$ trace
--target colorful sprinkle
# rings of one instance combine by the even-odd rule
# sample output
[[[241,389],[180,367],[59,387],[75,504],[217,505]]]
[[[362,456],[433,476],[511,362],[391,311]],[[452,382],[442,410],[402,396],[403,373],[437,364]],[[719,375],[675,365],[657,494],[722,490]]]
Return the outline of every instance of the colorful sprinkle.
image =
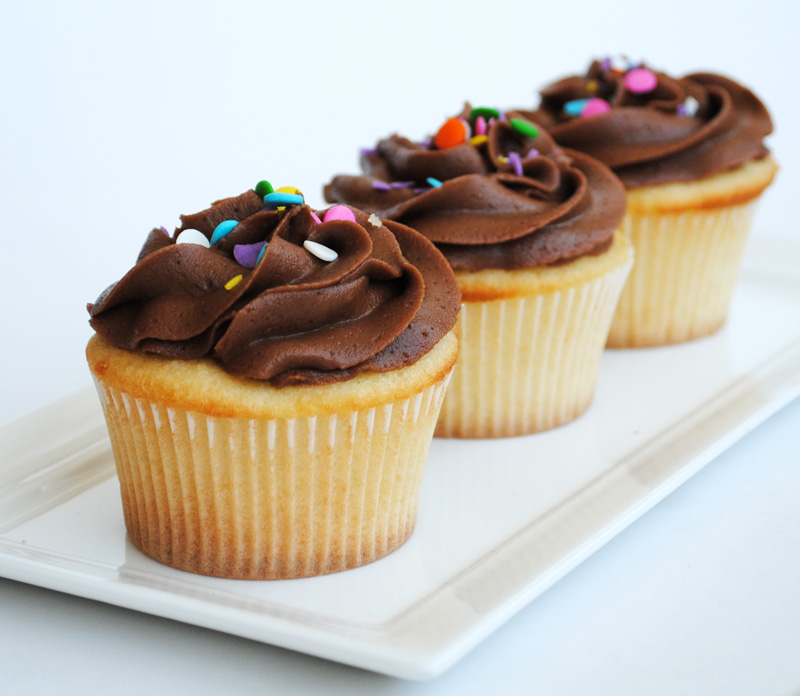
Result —
[[[263,180],[258,182],[254,188],[256,194],[262,198],[266,195],[274,192],[274,189],[269,181]]]
[[[477,135],[470,138],[470,143],[475,146],[478,146],[488,141],[488,135]]]
[[[517,176],[522,176],[523,172],[522,161],[520,155],[516,152],[511,152],[508,156],[508,160],[512,166]]]
[[[655,73],[646,68],[634,68],[625,74],[624,83],[626,88],[632,93],[641,94],[650,92],[654,90],[658,83],[658,79]]]
[[[170,234],[168,230],[163,226],[162,226],[158,228],[158,229],[168,236],[170,236]]]
[[[260,259],[266,246],[266,242],[258,242],[251,244],[239,244],[234,246],[233,253],[234,259],[241,265],[247,268],[254,268]]]
[[[599,115],[608,112],[611,107],[605,100],[597,98],[594,98],[587,100],[580,112],[581,118],[586,118]]]
[[[239,274],[228,281],[224,286],[226,290],[230,290],[239,284],[243,280],[243,275]]]
[[[427,177],[426,181],[430,186],[434,188],[438,188],[442,186],[443,185],[441,181],[432,177]]]
[[[227,220],[218,224],[214,230],[210,242],[213,245],[226,236],[240,223],[236,220]]]
[[[566,102],[563,106],[563,109],[565,113],[571,116],[579,116],[584,107],[589,100],[590,99],[577,99]]]
[[[399,189],[411,187],[415,183],[412,181],[400,181],[396,182],[391,182],[390,186],[393,189]]]
[[[469,136],[468,128],[462,120],[457,118],[450,118],[439,129],[434,138],[434,144],[440,149],[445,149],[456,146],[466,141]]]
[[[338,258],[338,253],[332,249],[321,244],[306,239],[303,244],[304,248],[316,257],[324,261],[331,262]]]
[[[535,148],[531,148],[527,154],[525,158],[526,159],[534,158],[539,156],[540,152]]]
[[[512,118],[508,121],[514,129],[526,137],[535,138],[538,136],[538,129],[531,123],[523,119],[516,118]]]
[[[354,222],[356,221],[356,216],[350,208],[344,205],[335,205],[327,210],[323,217],[323,221],[326,222],[334,220],[342,220]]]
[[[374,148],[361,148],[360,151],[360,155],[363,157],[374,155],[378,153],[378,150]]]
[[[368,222],[374,226],[378,227],[382,227],[382,223],[379,217],[374,213],[371,213],[368,219]]]
[[[281,208],[281,206],[292,205],[299,205],[303,204],[304,200],[303,196],[298,194],[279,192],[278,191],[268,194],[263,197],[263,201],[266,206]]]
[[[382,181],[376,180],[371,183],[373,189],[384,191],[388,191],[392,188],[389,183],[384,182]]]
[[[314,211],[310,211],[310,214],[312,218],[316,223],[317,225],[322,224],[322,220],[319,217]]]
[[[475,122],[475,129],[476,137],[485,136],[487,132],[487,126],[486,119],[482,116],[478,116]]]
[[[691,96],[688,96],[684,102],[678,106],[677,111],[681,116],[694,117],[698,112],[700,105],[698,100]]]
[[[210,247],[210,243],[207,237],[203,233],[198,230],[189,228],[191,229],[186,229],[181,232],[176,239],[176,244],[182,244],[187,243],[202,246],[207,248]]]
[[[589,94],[593,95],[597,93],[599,85],[596,80],[589,80],[586,85],[586,90]]]
[[[475,107],[471,109],[469,117],[473,121],[480,117],[485,119],[492,118],[500,118],[500,112],[498,109],[487,107]]]

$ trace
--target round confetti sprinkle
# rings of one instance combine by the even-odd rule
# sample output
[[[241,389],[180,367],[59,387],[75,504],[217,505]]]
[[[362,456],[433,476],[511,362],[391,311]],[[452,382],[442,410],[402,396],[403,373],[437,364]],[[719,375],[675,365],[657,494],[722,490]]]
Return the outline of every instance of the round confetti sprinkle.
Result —
[[[241,265],[247,268],[254,268],[261,256],[266,246],[266,242],[258,242],[251,244],[239,244],[234,246],[233,253],[234,259]]]
[[[580,115],[585,105],[589,100],[587,99],[577,99],[566,102],[563,106],[563,109],[565,113],[571,116],[576,116]]]
[[[608,112],[611,107],[605,100],[597,98],[593,98],[586,101],[586,102],[581,110],[580,115],[582,118],[586,118],[599,115]]]
[[[242,281],[243,277],[241,274],[239,274],[228,281],[224,286],[226,290],[230,290],[236,286]]]
[[[536,138],[538,135],[538,129],[531,123],[523,119],[516,118],[512,118],[508,121],[516,131],[529,138]]]
[[[263,180],[258,182],[254,188],[255,192],[262,198],[266,195],[274,192],[274,189],[269,181]]]
[[[470,143],[476,146],[480,145],[488,141],[488,135],[477,135],[470,138]]]
[[[203,233],[198,230],[189,228],[191,229],[186,229],[181,232],[176,239],[176,244],[186,244],[184,243],[194,244],[208,248],[210,247],[210,243],[208,239]]]
[[[624,83],[628,91],[638,94],[647,93],[653,91],[656,87],[658,83],[658,78],[652,71],[646,68],[634,68],[625,74]]]
[[[520,155],[516,152],[511,152],[508,156],[508,160],[514,169],[517,176],[522,176],[523,172],[522,161]]]
[[[464,122],[457,118],[450,118],[439,129],[434,138],[434,144],[440,149],[445,149],[456,146],[466,141],[469,135],[468,130]]]
[[[213,233],[210,242],[213,245],[226,236],[240,223],[236,220],[227,220],[218,224]]]
[[[354,222],[356,221],[356,216],[350,208],[344,205],[335,205],[326,211],[323,217],[323,222],[326,222],[334,220],[344,220]]]
[[[324,261],[331,262],[338,258],[338,253],[332,249],[321,244],[306,239],[303,244],[304,248],[316,257]]]
[[[429,185],[434,188],[438,188],[442,186],[443,185],[441,181],[432,177],[428,177],[426,180]]]
[[[500,112],[498,109],[487,107],[475,107],[471,109],[469,117],[473,121],[480,117],[485,119],[494,118],[500,118]]]
[[[277,191],[266,195],[263,198],[264,204],[269,207],[279,207],[289,205],[299,205],[303,204],[304,200],[303,196],[296,194]]]

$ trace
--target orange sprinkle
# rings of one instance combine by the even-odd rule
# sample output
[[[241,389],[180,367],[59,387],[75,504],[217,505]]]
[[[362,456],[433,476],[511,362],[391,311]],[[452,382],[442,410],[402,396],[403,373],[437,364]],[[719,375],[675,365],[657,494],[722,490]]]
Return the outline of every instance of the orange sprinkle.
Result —
[[[449,118],[441,127],[434,138],[434,144],[440,149],[445,149],[456,146],[466,141],[468,135],[466,126],[462,121],[456,118]]]

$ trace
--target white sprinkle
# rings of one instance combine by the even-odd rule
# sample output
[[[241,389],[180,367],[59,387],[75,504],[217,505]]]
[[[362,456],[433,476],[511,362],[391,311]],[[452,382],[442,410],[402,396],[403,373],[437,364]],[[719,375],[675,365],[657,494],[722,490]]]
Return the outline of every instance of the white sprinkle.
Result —
[[[201,231],[194,229],[184,229],[178,236],[176,240],[176,244],[181,244],[186,243],[199,245],[208,248],[211,246],[209,240]]]
[[[338,258],[338,253],[330,248],[315,242],[306,239],[303,244],[304,248],[311,253],[311,254],[324,261],[331,262]]]
[[[370,223],[374,226],[378,227],[382,227],[382,223],[380,219],[377,215],[373,213],[369,216],[368,221]]]
[[[686,115],[693,118],[696,114],[700,106],[698,100],[691,96],[688,96],[684,103],[684,110]]]

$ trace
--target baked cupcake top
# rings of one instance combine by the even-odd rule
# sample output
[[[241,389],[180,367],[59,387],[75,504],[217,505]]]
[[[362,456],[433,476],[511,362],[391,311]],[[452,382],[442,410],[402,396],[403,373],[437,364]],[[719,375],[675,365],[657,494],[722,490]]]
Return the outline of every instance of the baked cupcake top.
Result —
[[[303,203],[302,193],[289,187],[274,192],[268,182],[260,182],[255,190],[216,202],[204,212],[181,216],[181,225],[171,235],[164,227],[150,231],[134,267],[87,308],[93,329],[115,347],[186,360],[211,357],[231,374],[268,381],[273,385],[322,384],[345,380],[363,371],[386,372],[414,363],[454,327],[461,300],[452,271],[433,245],[413,230],[340,204],[318,214]]]
[[[587,153],[611,167],[628,188],[699,180],[768,155],[762,139],[772,132],[772,123],[766,108],[753,93],[733,80],[716,74],[700,73],[674,78],[620,56],[593,61],[585,75],[564,78],[544,88],[538,110],[520,112],[545,126],[560,145]]]
[[[396,134],[379,141],[374,149],[361,151],[362,176],[337,175],[324,189],[326,201],[352,204],[361,209],[412,227],[434,242],[454,269],[472,271],[487,269],[520,269],[559,263],[606,250],[625,212],[625,192],[620,182],[606,166],[588,156],[559,147],[544,129],[517,113],[467,105],[458,116],[447,120],[432,139],[418,143]]]

